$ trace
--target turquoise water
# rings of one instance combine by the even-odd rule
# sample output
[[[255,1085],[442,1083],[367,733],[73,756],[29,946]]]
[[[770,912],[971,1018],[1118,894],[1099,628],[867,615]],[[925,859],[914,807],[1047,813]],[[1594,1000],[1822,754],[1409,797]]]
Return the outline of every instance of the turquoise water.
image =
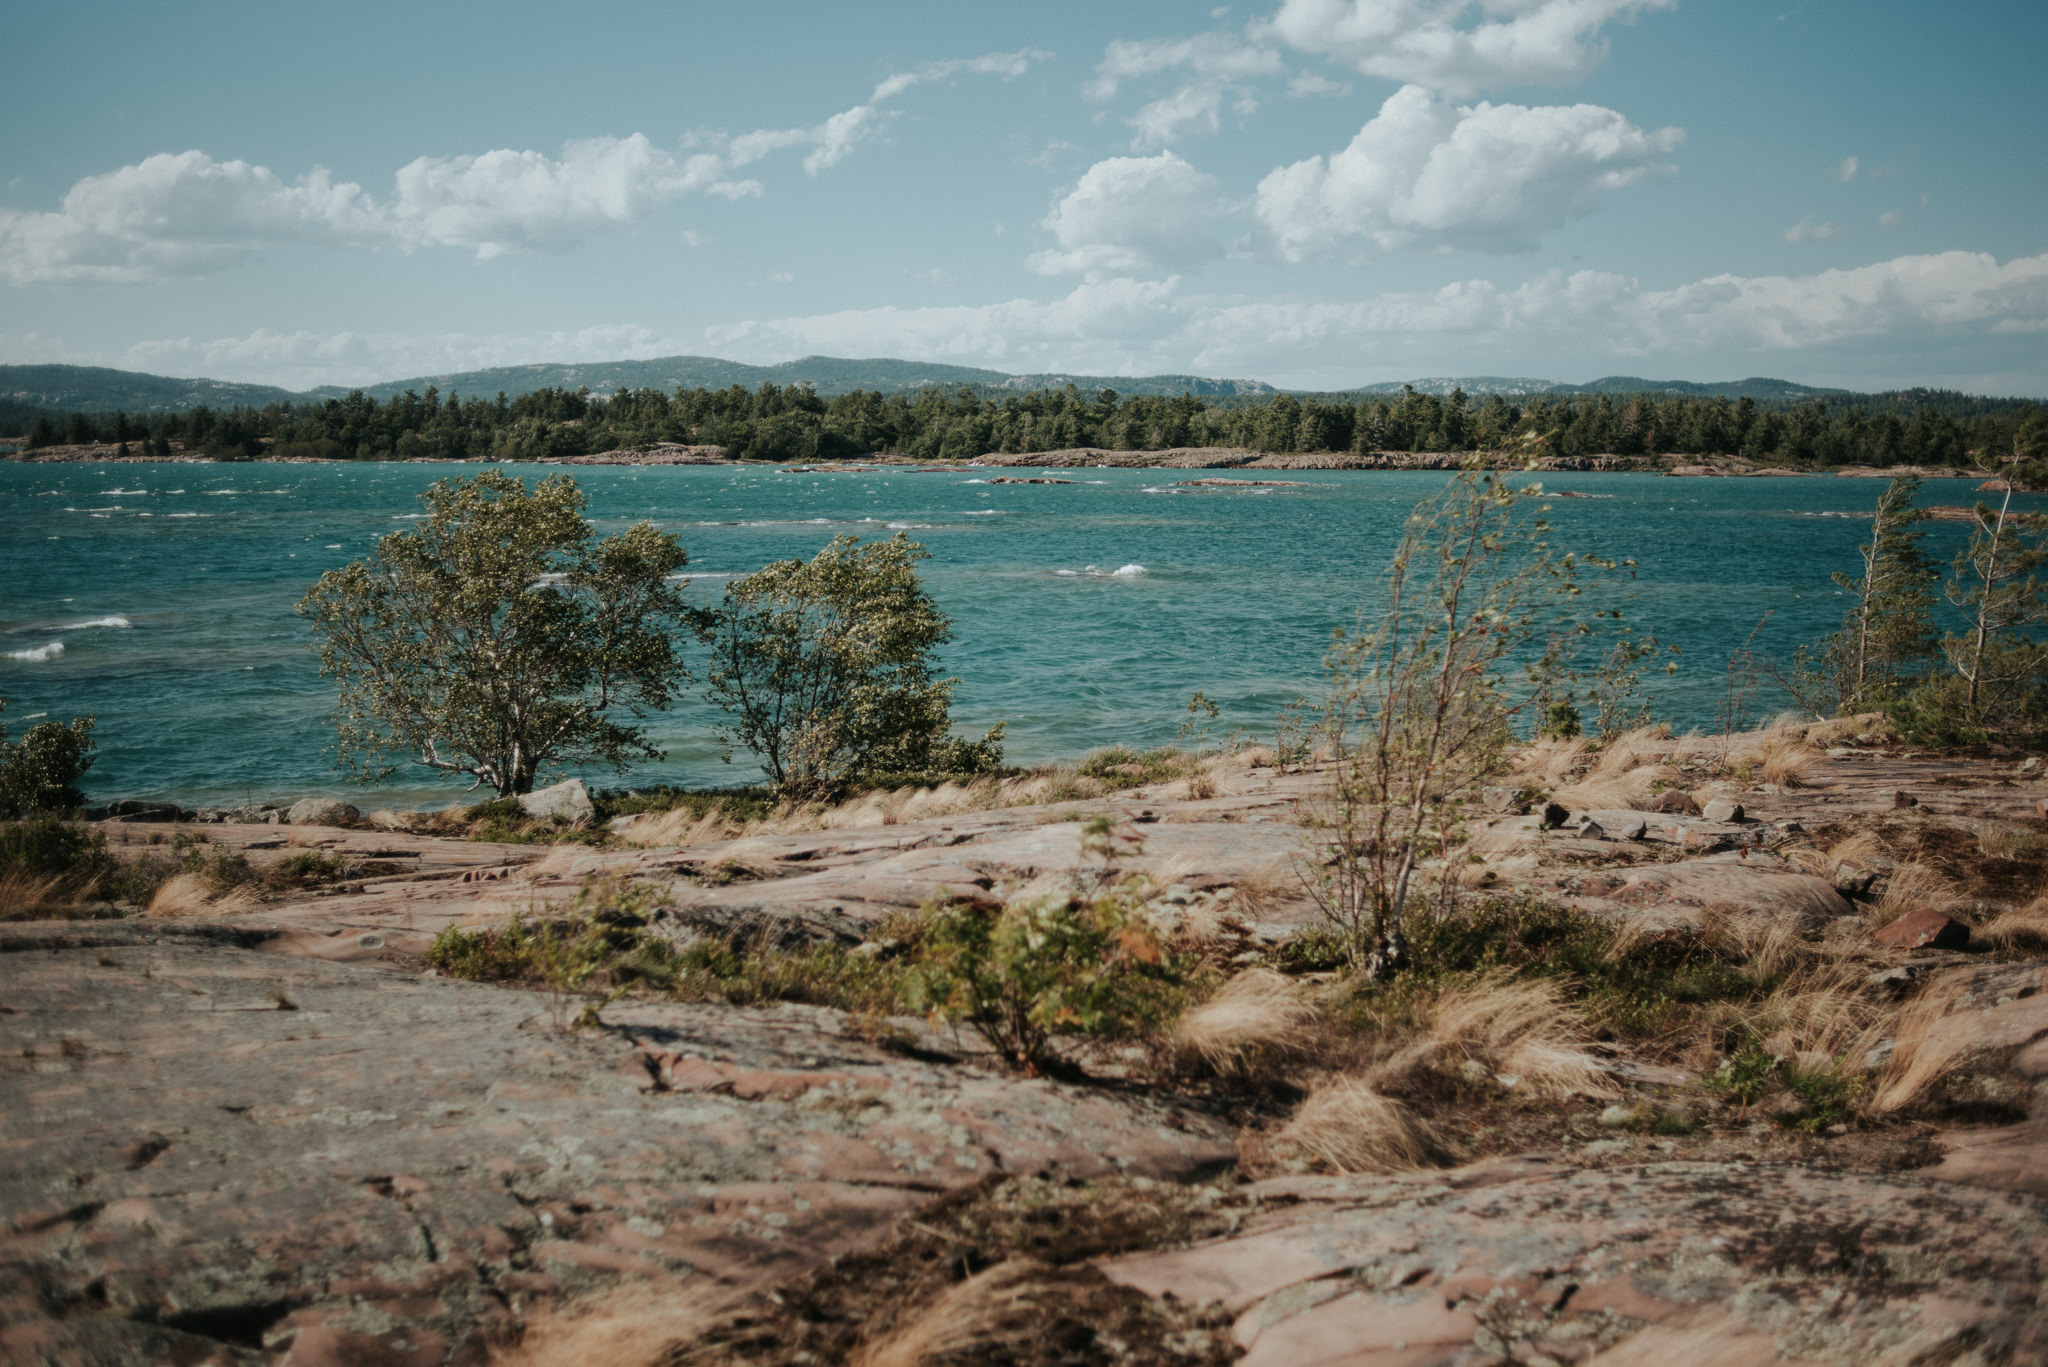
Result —
[[[987,485],[970,473],[784,473],[772,467],[594,467],[575,470],[602,530],[649,518],[680,535],[690,554],[694,594],[713,602],[724,580],[780,558],[808,556],[838,533],[881,536],[902,528],[931,549],[925,581],[955,624],[944,667],[960,679],[954,714],[962,731],[1008,720],[1010,757],[1019,763],[1079,755],[1101,744],[1170,742],[1195,689],[1221,704],[1218,737],[1234,726],[1269,736],[1275,711],[1314,686],[1330,629],[1353,620],[1409,507],[1445,482],[1443,473],[1300,472],[1301,486],[1242,491],[1175,487],[1211,472],[1078,470],[1071,485]],[[195,804],[350,791],[329,766],[328,690],[291,606],[321,572],[359,556],[418,511],[414,496],[433,480],[475,468],[428,465],[0,464],[0,688],[15,735],[39,715],[97,714],[100,757],[85,786],[96,797],[165,797]],[[1712,722],[1727,653],[1771,610],[1756,645],[1784,651],[1833,627],[1844,606],[1827,573],[1850,567],[1880,483],[1827,477],[1711,480],[1589,474],[1550,477],[1546,487],[1590,496],[1556,501],[1551,516],[1562,544],[1641,562],[1626,610],[1684,650],[1679,675],[1654,680],[1659,712],[1684,725]],[[667,760],[633,770],[629,783],[731,784],[756,777],[746,754],[721,764],[709,709],[695,702],[653,721]],[[448,801],[460,787],[406,775],[374,799],[399,803]],[[1978,497],[1967,480],[1925,485],[1923,503],[1967,503]],[[1959,524],[1934,524],[1929,545],[1946,556],[1965,539]]]

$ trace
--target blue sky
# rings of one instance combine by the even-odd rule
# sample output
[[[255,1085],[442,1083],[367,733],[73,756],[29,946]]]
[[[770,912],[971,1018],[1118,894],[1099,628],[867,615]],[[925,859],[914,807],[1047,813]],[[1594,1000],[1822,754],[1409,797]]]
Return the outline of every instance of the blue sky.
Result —
[[[1269,0],[1262,5],[1041,3],[437,5],[32,3],[9,12],[10,74],[0,91],[0,361],[72,361],[287,385],[346,384],[488,365],[699,353],[767,363],[814,353],[942,360],[1014,371],[1193,372],[1320,388],[1437,374],[1731,378],[1755,373],[1864,389],[1930,383],[1993,393],[2048,395],[2048,112],[2035,69],[2048,44],[2048,6],[2032,0],[1951,6],[1847,0]]]

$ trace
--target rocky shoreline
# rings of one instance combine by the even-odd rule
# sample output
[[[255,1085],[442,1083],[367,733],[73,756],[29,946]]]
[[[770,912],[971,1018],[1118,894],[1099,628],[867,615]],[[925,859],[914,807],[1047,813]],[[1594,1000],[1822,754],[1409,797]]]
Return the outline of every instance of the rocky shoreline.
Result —
[[[1179,448],[1145,451],[1074,448],[1034,453],[987,453],[961,464],[939,464],[907,457],[878,455],[866,460],[799,464],[729,460],[721,446],[656,443],[646,447],[532,461],[548,466],[691,466],[750,465],[799,472],[847,471],[885,467],[926,474],[992,467],[1170,469],[1206,469],[1255,471],[1373,470],[1388,471],[1461,469],[1469,453],[1355,452],[1275,453],[1236,448]],[[1677,477],[1803,477],[1825,474],[1845,478],[1891,478],[1910,473],[1925,479],[1954,478],[1995,479],[1990,470],[1916,466],[1850,467],[1821,471],[1762,465],[1733,456],[1705,457],[1672,455],[1628,456],[1608,455],[1539,458],[1536,468],[1546,471],[1656,474]],[[160,463],[157,457],[118,454],[115,445],[55,446],[0,455],[0,459],[32,463],[65,462]],[[352,462],[311,457],[258,458],[246,463],[347,464]],[[187,452],[174,442],[174,463],[214,463],[214,458]]]
[[[1874,908],[1906,856],[1826,855],[1851,832],[1956,859],[1999,887],[2032,888],[2042,852],[1975,855],[1998,829],[2048,841],[2042,763],[1901,751],[1837,729],[1816,739],[1791,783],[1709,778],[1683,741],[1642,741],[1639,759],[1685,781],[1652,801],[1617,767],[1558,774],[1554,814],[1513,786],[1484,794],[1485,887],[1548,898],[1649,939],[1725,927],[1840,945],[1845,973],[1930,1004],[1912,1044],[1959,1067],[1954,1117],[1806,1130],[1773,1117],[1774,1100],[1717,1101],[1688,1063],[1610,1046],[1586,1095],[1494,1114],[1507,1127],[1461,1160],[1392,1175],[1344,1175],[1279,1164],[1240,1098],[1149,1077],[1142,1049],[1084,1048],[1071,1074],[1039,1079],[1005,1069],[977,1040],[910,1017],[877,1022],[818,1006],[625,1000],[605,1007],[602,1029],[570,1030],[548,991],[443,978],[419,957],[444,930],[493,928],[609,879],[659,888],[670,907],[656,927],[681,939],[747,927],[800,942],[872,945],[887,920],[947,895],[1010,896],[1075,874],[1081,819],[1106,810],[1144,840],[1129,863],[1159,924],[1219,937],[1217,955],[1259,958],[1316,923],[1314,906],[1276,874],[1302,842],[1301,805],[1323,780],[1246,752],[1206,774],[1078,801],[949,807],[943,794],[877,795],[788,824],[729,831],[653,813],[624,820],[603,845],[494,844],[269,808],[204,828],[204,850],[259,862],[315,855],[348,872],[341,882],[266,902],[224,901],[124,919],[0,924],[0,1357],[46,1363],[210,1362],[248,1367],[480,1367],[489,1362],[653,1364],[679,1342],[719,1363],[843,1362],[861,1335],[924,1298],[1012,1287],[1054,1331],[1116,1324],[1129,1363],[1452,1367],[1480,1363],[2021,1363],[2048,1356],[2038,1301],[2048,1238],[2048,961],[1929,927],[1872,936]],[[110,814],[109,848],[134,854],[136,830]]]

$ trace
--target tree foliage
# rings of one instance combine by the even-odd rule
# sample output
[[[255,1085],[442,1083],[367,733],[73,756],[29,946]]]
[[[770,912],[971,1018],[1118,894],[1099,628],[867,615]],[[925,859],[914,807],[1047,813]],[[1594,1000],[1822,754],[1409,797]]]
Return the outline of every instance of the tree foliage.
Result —
[[[85,801],[76,784],[94,762],[96,747],[91,735],[96,721],[90,714],[65,724],[52,722],[30,728],[19,742],[9,742],[7,726],[0,724],[0,817],[24,817],[35,813],[72,811]],[[5,710],[5,700],[0,698],[0,712]]]
[[[439,481],[419,496],[428,516],[413,529],[388,534],[369,557],[324,574],[297,606],[317,635],[322,670],[338,684],[339,764],[360,782],[381,782],[402,759],[512,795],[530,791],[545,767],[594,762],[622,771],[631,759],[660,757],[642,729],[618,720],[667,707],[688,677],[675,643],[692,618],[674,574],[687,560],[677,539],[646,522],[599,541],[583,515],[585,496],[567,475],[550,475],[530,491],[520,478],[489,469],[473,477]]]
[[[1474,464],[1411,513],[1375,600],[1363,609],[1355,631],[1340,634],[1329,656],[1328,731],[1335,739],[1330,788],[1309,810],[1310,848],[1304,863],[1308,889],[1323,915],[1344,938],[1354,966],[1372,978],[1401,968],[1407,952],[1403,923],[1424,860],[1447,855],[1460,841],[1464,803],[1504,768],[1516,714],[1540,706],[1589,624],[1571,625],[1580,560],[1552,552],[1539,511],[1540,485],[1519,489]],[[1517,692],[1507,677],[1519,663],[1529,686]]]
[[[755,752],[780,794],[798,798],[817,798],[853,776],[988,771],[1001,763],[1001,725],[976,743],[947,738],[953,680],[936,678],[932,653],[950,637],[950,622],[922,586],[915,565],[929,553],[900,533],[887,541],[863,545],[853,536],[839,536],[809,561],[783,560],[728,584],[721,609],[701,620],[700,633],[710,652],[706,697],[732,717],[719,739]]]
[[[1938,573],[1922,548],[1924,513],[1913,506],[1921,481],[1910,474],[1890,481],[1878,500],[1870,540],[1859,547],[1862,575],[1834,572],[1833,581],[1852,601],[1841,627],[1813,649],[1800,648],[1787,669],[1769,665],[1767,671],[1805,708],[1821,719],[1887,703],[1914,681],[1934,654],[1938,640],[1931,616]]]

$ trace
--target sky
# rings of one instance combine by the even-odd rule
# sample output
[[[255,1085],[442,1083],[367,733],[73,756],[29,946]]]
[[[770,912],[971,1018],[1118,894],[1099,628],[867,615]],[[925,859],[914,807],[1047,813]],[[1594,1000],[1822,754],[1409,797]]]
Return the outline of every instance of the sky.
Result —
[[[361,383],[497,365],[700,354],[768,364],[810,355],[889,356],[1023,372],[1190,373],[1320,389],[1441,375],[1724,380],[1757,374],[1866,391],[1923,384],[1993,394],[2048,395],[2048,107],[2036,71],[2048,37],[2042,0],[1276,0],[1225,7],[1165,0],[845,3],[313,4],[21,0],[9,10],[9,76],[0,86],[0,362],[68,362],[299,387]]]

